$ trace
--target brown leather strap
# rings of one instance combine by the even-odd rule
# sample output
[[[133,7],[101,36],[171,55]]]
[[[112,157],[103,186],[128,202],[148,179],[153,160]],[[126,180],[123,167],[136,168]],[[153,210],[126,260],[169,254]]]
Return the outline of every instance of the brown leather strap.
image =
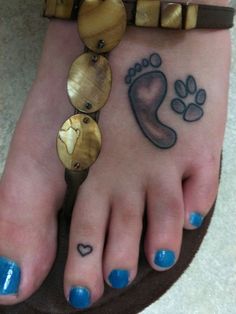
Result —
[[[71,14],[71,18],[72,20],[76,20],[78,16],[78,12],[81,1],[82,0],[74,0],[73,6]]]
[[[213,6],[207,5],[199,5],[197,28],[212,28],[225,29],[233,27],[234,14],[235,12],[234,8],[228,7]]]
[[[233,27],[233,22],[235,10],[231,7],[218,6],[210,5],[198,5],[198,16],[196,28],[221,29],[227,29]],[[71,5],[71,13],[68,17],[68,9],[64,17],[62,13],[60,16],[56,16],[53,12],[52,7],[57,5],[57,0],[45,0],[45,8],[50,7],[50,12],[44,11],[44,16],[52,18],[61,18],[73,20],[77,19],[80,4],[82,0],[65,0],[65,6]],[[135,25],[135,21],[137,0],[123,0],[127,11],[128,23],[130,25]],[[184,10],[186,6],[186,3],[180,3],[183,7],[183,13],[184,15]]]
[[[136,5],[137,1],[135,0],[125,0],[123,1],[126,8],[127,14],[127,19],[128,25],[135,25],[136,8]]]

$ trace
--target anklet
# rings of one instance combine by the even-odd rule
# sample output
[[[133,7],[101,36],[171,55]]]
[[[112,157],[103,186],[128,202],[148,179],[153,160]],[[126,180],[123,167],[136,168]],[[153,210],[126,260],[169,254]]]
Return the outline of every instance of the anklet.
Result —
[[[69,98],[75,109],[75,114],[65,121],[58,134],[57,141],[57,149],[59,157],[65,168],[71,172],[79,172],[80,185],[85,178],[89,167],[97,160],[101,147],[101,133],[97,123],[99,110],[106,104],[110,94],[112,82],[112,72],[107,58],[110,51],[119,44],[125,32],[127,23],[126,11],[122,0],[112,0],[100,2],[86,0],[80,7],[78,28],[81,39],[85,45],[85,52],[74,61],[71,67],[67,83],[67,89]]]
[[[178,2],[169,2],[157,0],[123,0],[127,13],[127,24],[144,27],[155,27],[171,29],[182,29],[186,30],[207,28],[208,29],[225,29],[233,27],[233,20],[235,11],[233,7],[220,6]],[[45,6],[43,14],[46,17],[76,20],[78,17],[79,8],[83,0],[66,0],[62,1],[52,0],[45,0]],[[100,2],[104,2],[103,0],[97,0],[90,3],[96,3],[98,7]],[[105,2],[109,2],[111,0],[105,0]]]

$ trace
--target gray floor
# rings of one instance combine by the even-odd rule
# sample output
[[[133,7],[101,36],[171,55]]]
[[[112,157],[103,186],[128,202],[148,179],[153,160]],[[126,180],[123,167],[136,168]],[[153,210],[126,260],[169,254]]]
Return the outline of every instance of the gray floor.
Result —
[[[209,231],[199,252],[191,265],[176,284],[157,302],[142,312],[148,314],[214,314],[236,314],[236,157],[236,71],[236,28],[232,32],[234,45],[231,75],[231,84],[229,100],[229,113],[224,148],[223,171],[218,199],[215,214]],[[10,139],[28,91],[34,78],[45,32],[48,22],[40,17],[41,1],[0,0],[0,82],[0,176],[3,170]]]

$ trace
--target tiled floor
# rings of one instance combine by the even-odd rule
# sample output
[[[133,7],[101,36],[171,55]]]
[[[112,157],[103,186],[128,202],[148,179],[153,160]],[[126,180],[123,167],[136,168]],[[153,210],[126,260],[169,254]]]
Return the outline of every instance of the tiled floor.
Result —
[[[236,314],[236,157],[236,36],[236,28],[232,32],[234,45],[231,75],[231,86],[229,100],[229,114],[224,149],[223,170],[220,189],[215,214],[208,233],[201,248],[192,264],[175,285],[157,302],[142,312],[148,314],[227,314]],[[41,7],[41,1],[0,0],[1,11],[0,16],[0,174],[2,173],[10,139],[28,91],[34,78],[44,36],[48,21],[42,19],[39,14]]]

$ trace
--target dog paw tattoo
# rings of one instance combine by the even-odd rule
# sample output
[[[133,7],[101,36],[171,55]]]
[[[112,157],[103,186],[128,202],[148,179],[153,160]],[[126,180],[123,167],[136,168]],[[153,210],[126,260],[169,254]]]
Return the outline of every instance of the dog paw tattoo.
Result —
[[[139,126],[145,136],[157,147],[163,149],[168,149],[174,146],[177,140],[177,135],[175,131],[167,125],[162,122],[159,116],[159,110],[165,100],[167,92],[167,86],[168,86],[166,77],[163,72],[159,70],[162,63],[161,57],[156,52],[148,58],[143,59],[141,62],[134,64],[134,66],[128,70],[128,73],[125,78],[125,82],[129,87],[128,94],[132,110]]]
[[[93,249],[91,245],[85,245],[81,243],[80,242],[77,246],[77,250],[79,254],[83,257],[84,257],[92,253]]]
[[[185,83],[181,80],[177,80],[175,83],[175,91],[178,97],[173,99],[171,103],[171,107],[177,114],[181,114],[186,122],[194,122],[199,120],[203,117],[204,113],[203,106],[205,104],[207,97],[207,92],[203,89],[198,89],[196,81],[193,76],[188,76]]]

